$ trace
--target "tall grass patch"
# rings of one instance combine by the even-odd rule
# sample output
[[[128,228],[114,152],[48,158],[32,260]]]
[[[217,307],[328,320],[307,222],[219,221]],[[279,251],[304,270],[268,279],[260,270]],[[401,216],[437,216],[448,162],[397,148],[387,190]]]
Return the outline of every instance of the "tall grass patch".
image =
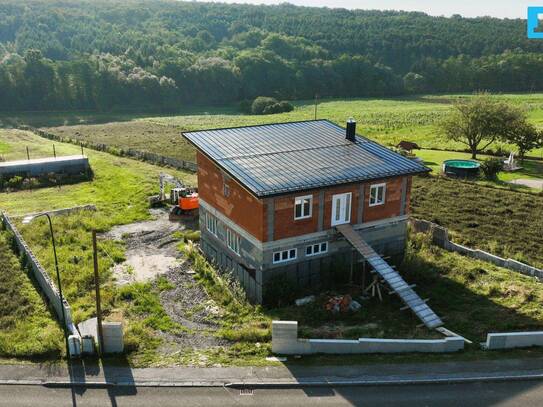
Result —
[[[429,304],[438,315],[445,317],[445,323],[448,328],[478,343],[484,341],[488,332],[527,331],[541,330],[543,326],[543,310],[540,305],[543,300],[543,285],[533,278],[483,262],[445,251],[431,244],[428,236],[424,234],[411,234],[404,263],[400,268],[408,282],[417,284],[417,292],[424,298],[430,298]]]
[[[541,234],[543,227],[543,196],[496,188],[439,177],[419,177],[414,180],[411,204],[414,217],[431,221],[448,228],[452,239],[458,243],[488,251],[503,257],[508,257],[527,262],[536,267],[543,267],[543,241]]]
[[[55,356],[60,354],[64,348],[63,341],[63,334],[51,311],[46,305],[44,299],[40,296],[27,271],[23,269],[20,261],[13,250],[13,236],[6,231],[0,231],[0,355],[4,357],[34,357]]]

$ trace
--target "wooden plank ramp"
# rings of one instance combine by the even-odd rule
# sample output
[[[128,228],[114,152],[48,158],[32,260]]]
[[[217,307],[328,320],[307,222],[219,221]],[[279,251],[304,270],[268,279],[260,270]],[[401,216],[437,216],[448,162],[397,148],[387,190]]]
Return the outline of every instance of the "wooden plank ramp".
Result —
[[[342,224],[335,227],[366,260],[373,268],[385,281],[389,286],[428,328],[434,329],[443,325],[442,321],[428,305],[418,295],[392,267],[382,259],[364,239],[353,228],[350,224]]]

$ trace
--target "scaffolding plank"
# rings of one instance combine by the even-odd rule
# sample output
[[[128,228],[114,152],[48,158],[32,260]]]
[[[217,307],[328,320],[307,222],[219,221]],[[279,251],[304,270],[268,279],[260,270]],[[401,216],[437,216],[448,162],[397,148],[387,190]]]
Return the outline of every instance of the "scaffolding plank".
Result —
[[[427,304],[418,295],[392,267],[378,255],[368,243],[354,230],[350,224],[337,225],[336,228],[349,242],[366,260],[374,269],[387,283],[402,300],[428,328],[433,329],[442,326],[443,322]]]

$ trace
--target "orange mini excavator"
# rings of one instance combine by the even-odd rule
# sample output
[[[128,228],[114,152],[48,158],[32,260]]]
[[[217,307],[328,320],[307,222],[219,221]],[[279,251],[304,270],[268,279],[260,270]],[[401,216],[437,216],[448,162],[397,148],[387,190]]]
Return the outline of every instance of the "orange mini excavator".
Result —
[[[199,201],[197,188],[181,187],[173,188],[170,193],[170,202],[174,205],[170,213],[170,220],[174,220],[174,219],[188,215],[190,216],[194,216],[198,214],[199,205]]]

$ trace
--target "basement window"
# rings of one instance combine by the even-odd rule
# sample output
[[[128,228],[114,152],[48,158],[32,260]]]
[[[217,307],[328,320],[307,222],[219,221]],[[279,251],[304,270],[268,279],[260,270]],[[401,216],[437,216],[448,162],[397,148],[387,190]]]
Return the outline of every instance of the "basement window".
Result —
[[[369,206],[375,206],[384,204],[385,202],[386,184],[382,183],[383,184],[379,184],[371,185],[370,190],[370,195]]]
[[[207,212],[206,217],[206,227],[209,232],[216,236],[217,236],[217,227],[218,219],[214,216]]]
[[[313,198],[311,194],[306,196],[296,197],[295,200],[295,210],[294,219],[296,220],[308,218],[312,217],[312,200]]]
[[[241,241],[240,236],[229,228],[226,228],[226,242],[228,247],[235,253],[239,255],[240,255],[240,247]]]
[[[306,247],[306,256],[312,256],[322,254],[327,252],[328,250],[328,242],[323,242],[321,243],[317,243]]]
[[[294,260],[297,258],[297,249],[287,249],[289,250],[278,251],[273,253],[273,262],[274,264],[281,263],[289,261]]]

